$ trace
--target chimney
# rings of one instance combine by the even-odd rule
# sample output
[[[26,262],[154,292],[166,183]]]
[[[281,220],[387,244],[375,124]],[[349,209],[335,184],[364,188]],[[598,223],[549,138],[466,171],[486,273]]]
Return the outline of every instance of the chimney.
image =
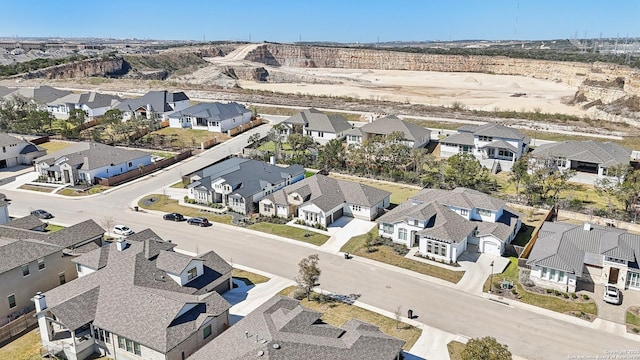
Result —
[[[34,301],[36,309],[36,312],[39,312],[47,308],[45,296],[42,292],[37,292],[37,293],[32,300]]]
[[[590,223],[588,222],[584,222],[583,226],[583,230],[586,231],[591,231],[592,229],[592,227]]]
[[[116,243],[116,247],[118,251],[122,251],[127,248],[127,243],[124,238],[119,238]]]

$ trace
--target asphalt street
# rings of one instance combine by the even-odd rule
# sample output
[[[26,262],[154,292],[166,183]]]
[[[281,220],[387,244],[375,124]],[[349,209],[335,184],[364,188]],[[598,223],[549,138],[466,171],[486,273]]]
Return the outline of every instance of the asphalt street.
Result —
[[[138,231],[149,227],[164,238],[171,240],[184,250],[198,252],[213,250],[233,264],[241,264],[290,279],[296,275],[298,261],[309,254],[319,253],[322,273],[319,288],[339,294],[358,294],[360,302],[393,312],[400,306],[405,311],[410,308],[418,316],[416,320],[448,332],[469,337],[494,336],[499,342],[507,344],[514,354],[530,359],[565,359],[572,355],[604,356],[607,351],[632,350],[640,347],[637,342],[605,332],[547,316],[508,306],[474,295],[427,281],[423,278],[383,266],[363,262],[356,259],[346,260],[341,256],[325,253],[311,246],[290,241],[281,241],[271,237],[216,223],[212,227],[204,228],[164,221],[158,212],[134,212],[130,206],[136,198],[149,193],[161,193],[164,186],[177,182],[182,175],[237,152],[247,144],[247,138],[256,131],[266,133],[268,126],[252,130],[181,164],[104,194],[82,198],[68,198],[18,190],[1,190],[11,201],[9,211],[12,216],[25,216],[33,209],[42,208],[56,215],[52,222],[70,225],[90,218],[104,226],[104,219],[111,217],[117,223],[123,223]]]

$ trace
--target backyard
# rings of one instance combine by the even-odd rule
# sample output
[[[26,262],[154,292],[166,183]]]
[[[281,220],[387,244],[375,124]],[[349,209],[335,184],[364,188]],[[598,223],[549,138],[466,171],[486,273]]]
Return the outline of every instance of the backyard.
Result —
[[[391,192],[390,200],[391,204],[397,205],[405,201],[420,191],[419,187],[380,181],[370,179],[352,176],[348,176],[332,173],[328,176],[330,177],[343,180],[358,182],[369,186]]]

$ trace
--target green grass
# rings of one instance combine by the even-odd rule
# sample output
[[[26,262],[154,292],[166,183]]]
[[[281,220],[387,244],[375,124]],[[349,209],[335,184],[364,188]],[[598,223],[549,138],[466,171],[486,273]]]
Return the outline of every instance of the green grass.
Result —
[[[19,187],[19,189],[23,189],[26,190],[39,192],[50,193],[54,190],[54,188],[46,186],[38,186],[34,185],[24,184]]]
[[[332,302],[328,302],[308,301],[305,299],[301,301],[302,306],[322,313],[321,319],[325,322],[332,325],[340,327],[349,320],[353,319],[357,319],[379,327],[382,332],[388,335],[401,339],[405,341],[404,350],[410,350],[422,333],[420,329],[405,323],[398,323],[395,319],[387,317],[372,311],[338,301]],[[293,286],[280,291],[280,294],[286,296],[297,288]]]
[[[38,328],[29,332],[6,345],[0,348],[0,359],[25,360],[38,360],[42,359],[40,354],[41,340]]]
[[[248,286],[255,285],[266,282],[271,279],[262,275],[247,271],[234,268],[232,273],[232,277],[242,281]]]
[[[58,151],[73,145],[74,144],[69,142],[55,141],[50,141],[39,145],[38,146],[47,150],[47,154],[51,154]]]
[[[330,177],[340,179],[357,182],[390,192],[391,193],[390,200],[391,204],[399,204],[405,201],[420,191],[420,190],[414,187],[409,186],[395,183],[391,183],[381,182],[375,180],[363,178],[359,178],[342,176],[337,174],[331,174]]]
[[[231,224],[232,217],[229,215],[219,215],[206,212],[193,208],[179,205],[178,201],[171,199],[167,196],[158,194],[152,194],[146,196],[139,201],[138,205],[141,209],[145,209],[161,211],[169,213],[172,212],[176,212],[188,217],[204,217],[211,221],[220,223]],[[143,202],[147,199],[154,197],[159,200],[147,206],[143,206]]]
[[[510,263],[503,273],[499,274],[494,274],[493,279],[493,287],[499,286],[499,283],[504,279],[513,282],[516,286],[517,292],[521,297],[520,301],[532,305],[562,313],[579,312],[596,315],[598,311],[595,304],[592,299],[587,302],[573,300],[553,295],[540,294],[529,292],[519,283],[519,270],[517,264],[517,258],[510,257]],[[489,289],[490,276],[485,283],[483,289],[486,293]]]
[[[340,251],[378,261],[416,272],[426,275],[435,277],[449,282],[456,283],[463,277],[465,271],[455,271],[404,257],[396,254],[394,250],[387,246],[373,246],[374,252],[367,252],[365,244],[368,234],[363,234],[351,238],[341,249]],[[379,229],[375,228],[370,231],[377,239]]]
[[[169,138],[173,137],[174,139],[173,144],[182,144],[187,147],[192,147],[194,140],[197,148],[199,147],[201,142],[211,140],[215,137],[219,141],[225,141],[229,139],[229,136],[225,134],[210,132],[205,130],[183,129],[167,127],[163,129],[152,132],[152,134],[162,135]]]
[[[452,341],[447,344],[447,346],[450,360],[462,360],[462,353],[467,345],[457,341]]]
[[[269,223],[267,222],[260,222],[249,226],[248,228],[254,230],[289,238],[296,240],[302,241],[319,246],[323,245],[329,238],[329,236],[302,229],[285,225]],[[310,235],[305,237],[305,234]]]
[[[627,324],[636,326],[640,327],[640,316],[636,315],[632,310],[632,308],[636,308],[638,307],[631,307],[626,313],[626,322]],[[637,311],[639,310],[635,309],[636,311],[634,312],[639,312]]]
[[[50,232],[49,233],[58,231],[66,227],[58,225],[52,224],[48,224],[46,228],[46,232]]]
[[[86,196],[100,193],[110,188],[107,186],[99,185],[95,185],[86,191],[80,191],[69,188],[65,188],[57,192],[57,194],[74,197],[77,196]]]
[[[452,123],[419,119],[405,118],[406,121],[414,123],[423,127],[435,129],[452,130],[456,130],[465,124],[457,123]]]
[[[172,188],[186,188],[187,186],[187,184],[186,184],[181,181],[175,183],[170,186]]]
[[[316,173],[317,172],[309,171],[305,171],[305,178],[307,178],[315,175]]]

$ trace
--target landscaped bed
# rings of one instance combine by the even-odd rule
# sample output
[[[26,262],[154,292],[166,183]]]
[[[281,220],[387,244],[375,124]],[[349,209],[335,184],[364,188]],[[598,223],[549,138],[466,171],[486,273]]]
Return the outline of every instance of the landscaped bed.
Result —
[[[243,281],[247,286],[258,285],[256,284],[265,283],[271,279],[267,277],[259,274],[235,268],[234,268],[232,272],[232,277],[239,280]]]
[[[86,196],[100,193],[110,188],[107,186],[99,185],[95,185],[85,190],[81,190],[70,188],[64,188],[56,193],[60,195],[76,197],[77,196]]]
[[[634,334],[640,334],[640,306],[632,306],[627,309],[626,315],[626,319],[627,331]]]
[[[19,189],[20,189],[39,192],[50,193],[54,190],[54,188],[49,186],[40,186],[36,185],[24,184],[19,187]]]

